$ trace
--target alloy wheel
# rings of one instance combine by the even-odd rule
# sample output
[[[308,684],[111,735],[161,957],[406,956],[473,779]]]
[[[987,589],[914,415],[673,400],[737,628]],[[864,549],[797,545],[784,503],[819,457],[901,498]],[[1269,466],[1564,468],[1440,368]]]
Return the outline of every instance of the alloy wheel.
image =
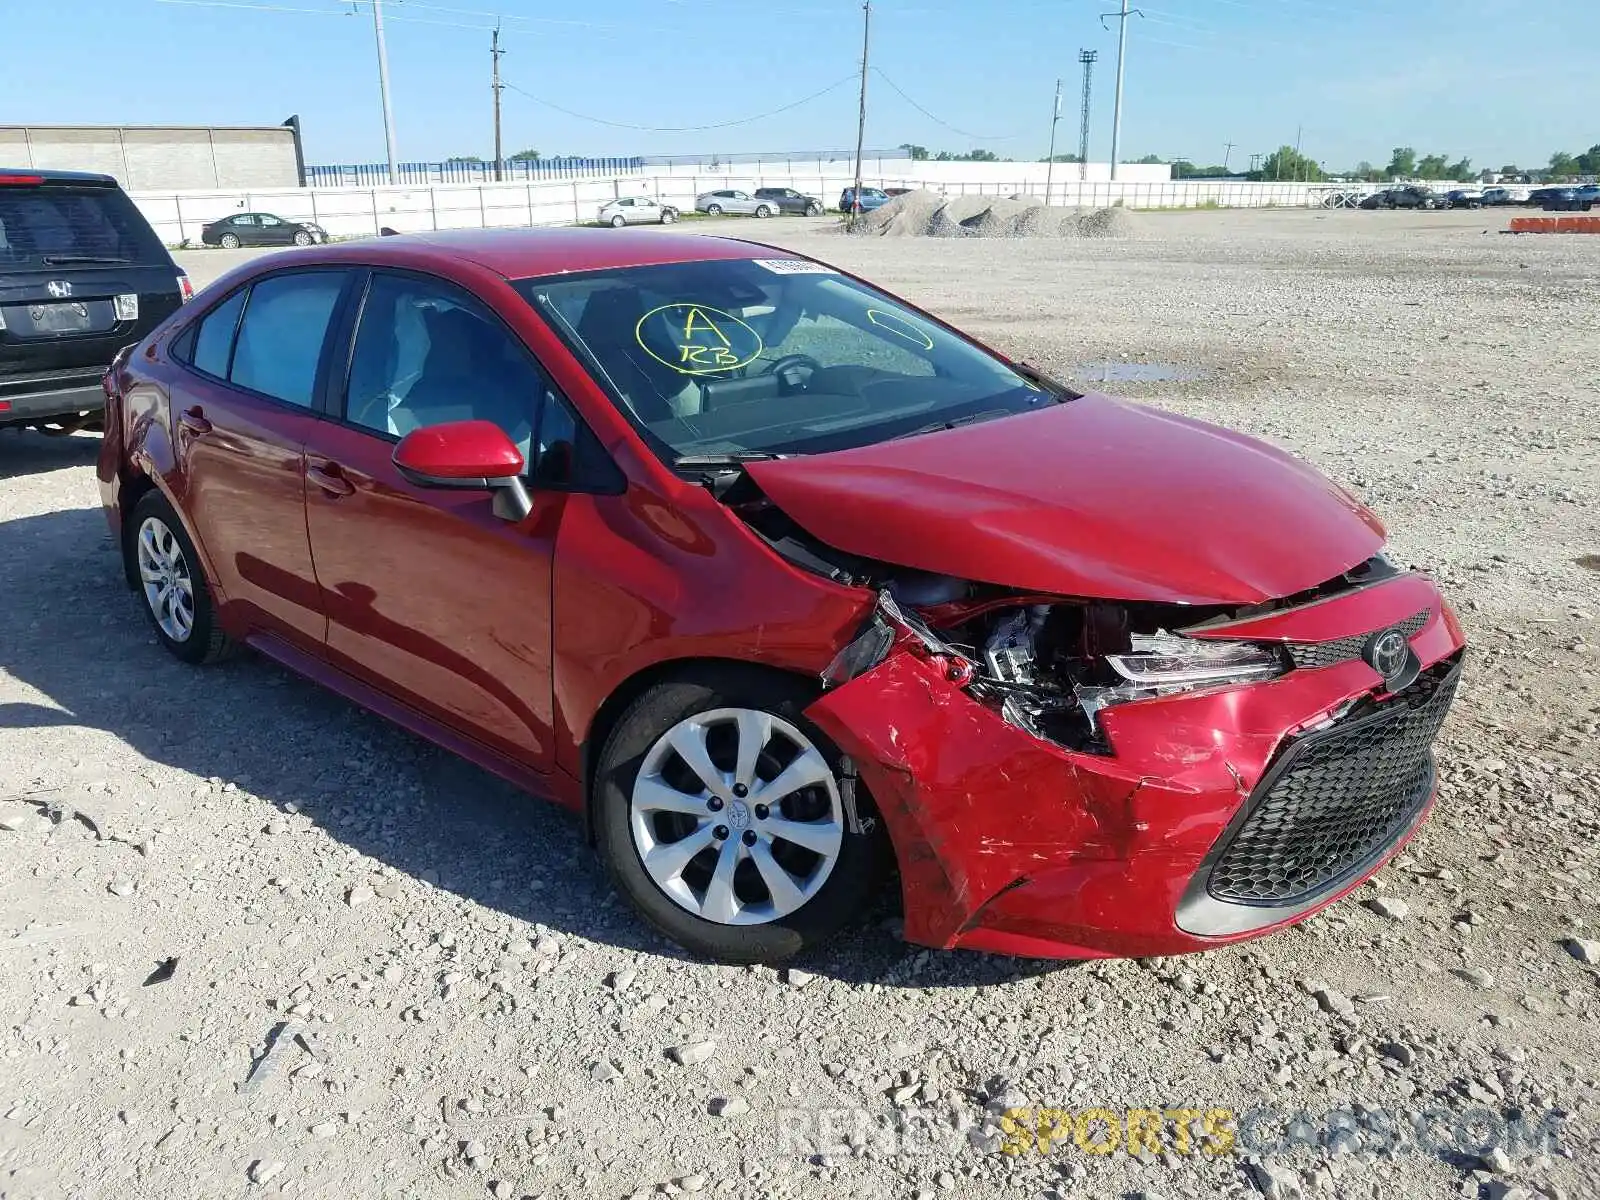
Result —
[[[688,716],[662,734],[645,754],[630,795],[629,823],[634,846],[649,878],[676,904],[697,917],[723,925],[759,925],[791,916],[819,893],[839,860],[845,829],[838,786],[828,760],[797,727],[769,712],[748,708],[721,708]]]
[[[155,517],[148,517],[140,526],[137,541],[137,567],[147,603],[161,631],[174,642],[185,643],[193,633],[195,614],[193,581],[189,565],[177,539],[165,522]]]

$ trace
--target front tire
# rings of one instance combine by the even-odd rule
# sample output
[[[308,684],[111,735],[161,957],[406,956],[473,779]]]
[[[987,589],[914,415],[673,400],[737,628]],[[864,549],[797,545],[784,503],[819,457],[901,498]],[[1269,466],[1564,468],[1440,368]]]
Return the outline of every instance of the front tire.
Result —
[[[772,216],[772,212],[771,208],[765,205],[761,205],[756,208],[754,215],[758,218],[768,218]]]
[[[295,233],[293,239],[294,244],[299,247],[306,247],[314,244],[314,239],[308,231],[300,230]]]
[[[813,203],[807,207],[805,215],[809,217],[818,217],[822,215],[824,210],[820,203]]]
[[[826,940],[863,909],[876,885],[882,856],[880,833],[852,832],[840,782],[841,753],[801,713],[811,695],[798,680],[738,666],[705,666],[651,688],[624,713],[605,743],[592,786],[598,847],[613,881],[655,929],[698,956],[730,963],[778,962]]]
[[[673,223],[676,219],[677,213],[670,209],[664,209],[661,215],[660,222],[664,225]]]
[[[221,629],[198,554],[174,508],[161,492],[152,490],[136,504],[126,523],[124,553],[142,600],[144,609],[160,642],[174,657],[191,664],[213,663],[227,657],[234,646]]]
[[[236,234],[230,233],[224,233],[219,240],[219,244],[222,248],[232,250],[238,249],[242,245],[240,238]]]

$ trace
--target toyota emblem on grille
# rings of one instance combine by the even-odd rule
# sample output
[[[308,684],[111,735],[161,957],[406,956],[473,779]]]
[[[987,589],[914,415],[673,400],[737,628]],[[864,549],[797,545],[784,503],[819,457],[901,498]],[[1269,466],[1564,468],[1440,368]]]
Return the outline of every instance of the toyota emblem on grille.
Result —
[[[1405,671],[1410,659],[1410,646],[1404,634],[1399,628],[1392,628],[1376,633],[1368,643],[1363,658],[1390,684]]]
[[[61,280],[51,280],[46,285],[46,289],[51,298],[62,299],[72,296],[72,285],[69,281]]]

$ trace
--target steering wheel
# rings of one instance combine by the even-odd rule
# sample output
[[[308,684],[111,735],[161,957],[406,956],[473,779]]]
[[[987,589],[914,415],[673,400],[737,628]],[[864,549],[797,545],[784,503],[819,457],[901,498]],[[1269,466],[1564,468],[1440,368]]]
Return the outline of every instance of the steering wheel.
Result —
[[[783,356],[773,362],[766,374],[779,377],[781,387],[791,390],[797,390],[805,385],[805,381],[796,379],[793,373],[799,369],[805,369],[812,375],[822,370],[821,364],[810,355],[796,353]]]

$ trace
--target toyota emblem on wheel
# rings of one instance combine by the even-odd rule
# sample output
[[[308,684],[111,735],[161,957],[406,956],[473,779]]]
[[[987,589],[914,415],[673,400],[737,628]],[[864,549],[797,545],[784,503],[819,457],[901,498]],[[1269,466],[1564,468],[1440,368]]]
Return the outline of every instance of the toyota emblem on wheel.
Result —
[[[1392,628],[1376,634],[1369,644],[1365,656],[1368,663],[1388,682],[1399,676],[1407,665],[1410,655],[1409,643],[1402,631],[1397,628]]]

